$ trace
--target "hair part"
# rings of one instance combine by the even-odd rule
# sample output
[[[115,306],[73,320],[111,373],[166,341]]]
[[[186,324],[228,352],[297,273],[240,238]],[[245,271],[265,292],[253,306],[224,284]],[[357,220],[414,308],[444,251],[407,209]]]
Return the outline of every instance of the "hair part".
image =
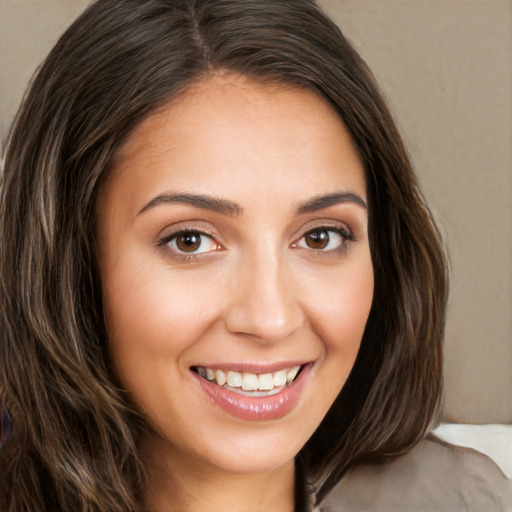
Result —
[[[366,172],[370,210],[370,240],[375,279],[374,300],[358,357],[348,380],[329,413],[299,455],[301,466],[321,500],[352,464],[390,459],[409,450],[425,435],[438,415],[442,385],[442,348],[447,290],[447,270],[439,234],[418,188],[404,144],[368,68],[334,23],[310,0],[100,0],[92,4],[62,36],[35,77],[9,135],[0,192],[0,394],[11,408],[15,419],[15,447],[7,458],[0,507],[4,512],[62,510],[123,512],[140,510],[144,487],[144,468],[138,452],[138,439],[145,426],[127,395],[118,388],[109,364],[95,242],[95,222],[98,191],[129,134],[150,114],[190,86],[216,72],[238,73],[265,84],[280,84],[308,88],[326,99],[339,115],[357,147]]]

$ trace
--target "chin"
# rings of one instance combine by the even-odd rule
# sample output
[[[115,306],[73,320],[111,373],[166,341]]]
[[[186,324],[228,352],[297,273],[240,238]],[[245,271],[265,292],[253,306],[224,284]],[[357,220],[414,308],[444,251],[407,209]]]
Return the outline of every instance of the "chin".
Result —
[[[236,451],[214,455],[211,457],[211,464],[217,468],[227,473],[237,475],[245,475],[270,474],[286,468],[294,463],[294,459],[298,450],[290,450],[285,446],[277,450],[269,448],[265,449],[252,450],[248,447],[244,452]]]

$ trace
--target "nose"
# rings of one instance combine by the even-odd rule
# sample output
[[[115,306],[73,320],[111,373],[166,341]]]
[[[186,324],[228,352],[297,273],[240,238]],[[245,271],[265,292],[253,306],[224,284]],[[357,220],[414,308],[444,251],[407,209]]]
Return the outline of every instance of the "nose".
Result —
[[[230,302],[225,318],[226,326],[229,332],[239,335],[250,336],[263,342],[274,342],[286,339],[304,325],[304,313],[300,303],[293,273],[278,256],[270,254],[265,255],[259,254],[252,258],[246,257],[240,263],[231,285]]]

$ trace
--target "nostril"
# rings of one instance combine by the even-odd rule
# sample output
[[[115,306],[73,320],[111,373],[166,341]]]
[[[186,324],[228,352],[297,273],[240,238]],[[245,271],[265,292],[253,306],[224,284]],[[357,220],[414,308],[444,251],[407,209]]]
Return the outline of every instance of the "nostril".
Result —
[[[276,305],[266,304],[262,305],[256,303],[256,301],[245,303],[240,301],[233,306],[229,311],[226,317],[226,326],[229,331],[235,334],[249,336],[260,341],[273,342],[283,340],[288,338],[303,326],[304,322],[303,311],[295,304]]]

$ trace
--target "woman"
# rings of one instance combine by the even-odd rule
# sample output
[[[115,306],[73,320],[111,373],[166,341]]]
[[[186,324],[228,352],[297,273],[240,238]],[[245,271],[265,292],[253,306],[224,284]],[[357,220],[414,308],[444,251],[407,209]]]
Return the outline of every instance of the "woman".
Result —
[[[187,0],[101,0],[90,6],[57,43],[33,82],[9,137],[1,191],[1,392],[14,416],[15,436],[3,461],[2,510],[220,510],[309,510],[320,503],[348,469],[362,462],[389,460],[414,448],[434,424],[440,403],[442,342],[447,286],[445,260],[435,225],[421,196],[402,141],[367,67],[336,27],[313,2],[292,0],[197,1]]]

